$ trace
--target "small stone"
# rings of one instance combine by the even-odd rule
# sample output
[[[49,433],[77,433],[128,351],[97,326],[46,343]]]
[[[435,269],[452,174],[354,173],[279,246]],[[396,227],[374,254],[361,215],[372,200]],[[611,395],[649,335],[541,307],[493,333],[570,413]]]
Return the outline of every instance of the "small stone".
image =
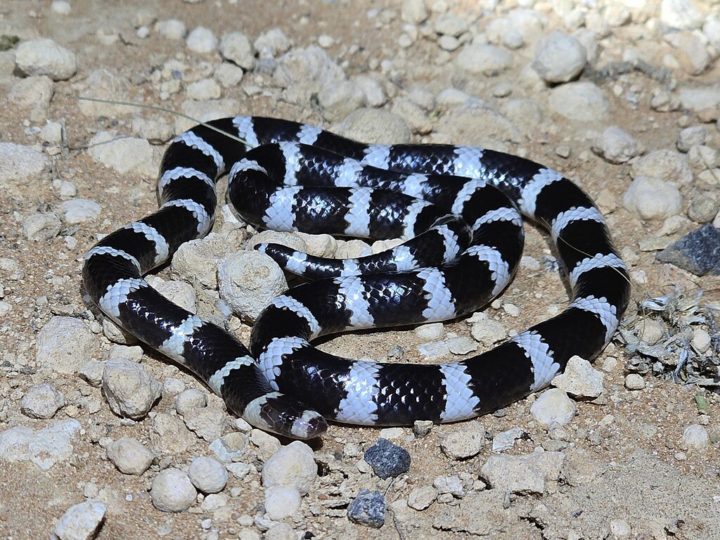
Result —
[[[104,520],[107,509],[106,505],[99,501],[89,500],[72,506],[65,512],[56,525],[54,531],[54,535],[61,540],[89,540],[95,537],[95,533],[100,527]]]
[[[423,340],[428,341],[432,341],[440,339],[444,336],[444,325],[439,322],[434,323],[430,323],[422,325],[417,327],[414,331],[417,337]]]
[[[39,175],[50,163],[49,157],[45,154],[36,150],[29,146],[6,142],[0,142],[0,185],[10,182],[22,181],[26,179]]]
[[[460,355],[464,355],[477,350],[477,344],[470,338],[466,336],[458,336],[456,337],[448,338],[446,341],[449,351],[453,354]]]
[[[154,176],[157,168],[152,147],[147,140],[134,137],[117,137],[111,133],[104,131],[100,131],[92,137],[89,143],[88,153],[93,160],[121,174],[136,173],[149,177]]]
[[[472,74],[481,74],[487,76],[494,76],[510,68],[512,64],[512,55],[506,49],[492,45],[482,44],[471,44],[464,47],[456,57],[456,64],[459,68]]]
[[[188,35],[186,39],[186,45],[191,51],[202,54],[207,54],[213,52],[217,48],[218,42],[217,38],[210,29],[203,27],[195,27]]]
[[[625,376],[625,387],[629,390],[640,390],[644,389],[646,385],[645,381],[641,375],[632,373]]]
[[[317,465],[314,460],[313,450],[306,444],[300,441],[294,441],[288,445],[280,448],[266,461],[262,471],[262,483],[265,488],[273,486],[291,486],[297,488],[302,496],[307,493],[317,477]]]
[[[145,417],[154,403],[161,396],[161,386],[159,382],[149,375],[143,366],[127,360],[113,359],[106,362],[103,374],[102,391],[112,411],[119,416],[135,419],[140,419]]]
[[[65,0],[54,0],[51,4],[51,10],[55,13],[62,15],[69,15],[71,11],[71,7],[70,3]]]
[[[533,417],[541,424],[548,427],[555,426],[563,426],[567,424],[574,418],[576,411],[576,405],[567,395],[564,391],[558,388],[553,388],[543,392],[532,405],[530,410]]]
[[[259,35],[256,39],[253,45],[258,54],[259,58],[263,59],[268,58],[274,58],[279,54],[285,53],[291,46],[290,40],[280,28],[271,28],[271,29]]]
[[[74,374],[84,365],[88,358],[96,356],[97,348],[97,338],[86,326],[81,320],[71,317],[53,316],[40,331],[37,338],[37,344],[36,361],[39,366],[46,366],[62,374]]]
[[[604,130],[600,138],[592,149],[601,156],[611,163],[625,163],[640,153],[640,146],[636,139],[631,135],[617,126],[610,126]]]
[[[217,99],[221,97],[222,91],[220,85],[212,79],[202,79],[189,84],[186,89],[186,94],[190,99],[201,100]]]
[[[197,493],[187,474],[180,470],[175,468],[169,468],[160,472],[153,480],[150,492],[153,505],[159,510],[165,512],[181,512],[187,510],[196,500]]]
[[[701,450],[707,449],[709,445],[709,436],[707,431],[704,426],[698,424],[694,424],[685,428],[683,435],[683,441],[688,449]]]
[[[74,453],[72,442],[77,435],[81,428],[80,422],[72,419],[55,422],[37,431],[24,426],[15,426],[0,433],[0,460],[9,462],[30,461],[40,469],[46,471],[53,467],[56,463],[68,460]]]
[[[421,438],[427,436],[431,431],[434,425],[433,421],[429,420],[416,420],[413,425],[413,433],[417,438]]]
[[[35,213],[25,218],[22,223],[23,235],[29,240],[37,242],[50,240],[56,237],[60,232],[62,225],[61,220],[53,213]]]
[[[428,18],[429,14],[426,5],[425,0],[403,0],[401,11],[401,17],[403,21],[413,24],[419,24],[424,22]]]
[[[720,209],[720,204],[710,193],[704,192],[700,192],[693,195],[687,212],[689,218],[698,223],[707,223],[712,222]]]
[[[493,437],[492,444],[492,452],[499,453],[511,449],[514,445],[516,440],[524,436],[525,432],[521,428],[515,427],[497,434]]]
[[[355,523],[376,528],[384,526],[386,505],[383,495],[377,491],[372,491],[362,488],[356,497],[350,504],[347,511],[348,519]]]
[[[485,439],[485,429],[477,423],[470,422],[460,430],[453,431],[442,437],[440,443],[442,451],[449,457],[456,460],[468,459],[478,454],[484,445]]]
[[[679,213],[682,207],[682,197],[677,187],[670,183],[657,178],[645,176],[637,176],[623,196],[623,201],[625,208],[638,214],[640,218],[648,220],[653,219],[664,219]]]
[[[586,398],[595,398],[601,395],[603,390],[604,373],[594,369],[588,361],[578,356],[574,356],[569,359],[564,372],[558,375],[553,379],[552,384],[556,387],[575,397]]]
[[[537,451],[530,454],[519,456],[497,455],[491,455],[481,469],[481,477],[488,482],[492,488],[504,492],[542,495],[545,491],[546,481],[559,481],[561,469],[566,455],[560,452],[549,452]]]
[[[241,32],[236,31],[224,34],[220,42],[220,52],[223,58],[232,62],[242,68],[248,70],[252,69],[255,63],[255,52],[252,44],[246,35]]]
[[[632,161],[632,174],[633,178],[645,176],[659,179],[668,182],[683,184],[691,183],[693,176],[689,164],[687,155],[681,153],[674,150],[664,149],[660,149],[649,153]]]
[[[600,88],[593,83],[585,81],[578,81],[565,84],[556,87],[551,90],[549,101],[550,108],[567,119],[579,122],[598,122],[602,120],[609,114],[610,108],[609,102]]]
[[[437,499],[437,490],[432,486],[421,486],[413,489],[408,496],[408,506],[416,510],[421,511],[426,509]]]
[[[220,437],[222,434],[226,416],[225,410],[218,406],[214,405],[200,408],[191,408],[185,412],[183,419],[188,428],[206,441],[212,441]]]
[[[610,521],[610,532],[615,539],[622,540],[631,537],[632,533],[632,529],[630,525],[625,520],[617,519]]]
[[[688,271],[700,276],[706,275],[720,275],[720,230],[711,224],[706,224],[691,232],[669,246],[657,255],[658,260],[673,264]]]
[[[682,29],[695,29],[702,25],[705,18],[702,13],[698,10],[695,4],[692,0],[662,0],[660,7],[660,21],[665,25],[671,28]]]
[[[78,224],[93,220],[99,216],[102,208],[96,201],[87,199],[72,199],[63,202],[61,206],[63,213],[63,220],[68,224]]]
[[[364,460],[370,465],[377,476],[383,479],[392,477],[396,477],[408,471],[410,467],[411,459],[409,453],[403,448],[392,443],[386,439],[380,438],[376,443],[365,451],[364,456]]]
[[[301,501],[301,497],[300,493],[295,487],[289,486],[270,486],[265,489],[265,509],[269,518],[275,521],[284,519],[293,515],[300,509]]]
[[[207,406],[207,394],[199,389],[192,388],[180,392],[175,399],[175,408],[178,413],[184,416],[193,409],[198,408],[203,408]]]
[[[77,70],[77,61],[74,53],[48,38],[38,38],[19,43],[15,53],[15,61],[18,68],[24,73],[31,76],[45,75],[54,80],[66,80],[73,76]]]
[[[45,383],[31,387],[21,400],[21,409],[22,413],[31,418],[44,419],[52,418],[60,408],[66,404],[63,396],[52,384]]]
[[[472,337],[486,347],[490,347],[506,339],[508,335],[506,327],[501,322],[489,318],[482,313],[482,317],[477,317],[476,314],[467,322],[472,322],[471,331]]]
[[[705,125],[695,125],[697,126],[692,126],[682,129],[676,142],[677,149],[681,152],[689,152],[690,148],[704,144],[708,135],[708,131]]]
[[[228,480],[228,474],[225,466],[216,460],[210,457],[201,456],[193,459],[188,469],[188,476],[195,487],[200,491],[204,493],[218,493],[224,489]]]
[[[712,340],[710,334],[705,330],[701,328],[697,328],[693,330],[693,334],[691,342],[692,347],[700,354],[704,354],[709,350]]]
[[[396,144],[410,142],[411,132],[406,122],[400,116],[384,110],[362,108],[352,112],[339,123],[335,131],[340,135],[373,144]]]
[[[169,19],[155,22],[154,30],[167,39],[180,40],[184,38],[187,31],[185,23],[177,19]]]
[[[222,87],[227,88],[233,88],[238,86],[242,80],[244,75],[242,68],[227,62],[225,62],[216,67],[214,74],[215,77]]]
[[[552,83],[566,82],[574,79],[582,72],[587,60],[587,53],[582,44],[575,37],[556,31],[540,40],[536,46],[535,55],[532,65],[533,69],[547,82]]]
[[[114,441],[106,447],[107,458],[123,473],[130,475],[141,475],[149,468],[155,458],[154,454],[139,441],[133,438],[126,437]]]
[[[463,498],[465,494],[464,487],[462,481],[458,475],[451,475],[449,476],[439,476],[434,479],[433,486],[437,489],[439,494],[443,495],[447,494],[452,496],[454,498]]]

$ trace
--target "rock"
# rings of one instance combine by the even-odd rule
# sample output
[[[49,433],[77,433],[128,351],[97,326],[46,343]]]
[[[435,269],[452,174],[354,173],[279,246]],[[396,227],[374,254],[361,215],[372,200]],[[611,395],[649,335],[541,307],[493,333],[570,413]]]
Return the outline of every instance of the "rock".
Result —
[[[218,493],[224,489],[228,480],[228,474],[225,466],[211,457],[201,456],[193,459],[188,469],[188,475],[190,480],[197,489],[204,493]]]
[[[540,76],[544,80],[549,83],[558,83],[567,82],[574,79],[582,72],[587,60],[587,53],[582,44],[575,37],[556,31],[546,36],[537,43],[532,67]]]
[[[186,24],[182,21],[177,19],[167,19],[156,22],[154,26],[154,30],[167,39],[176,40],[180,40],[184,38],[187,32]]]
[[[687,153],[694,146],[699,146],[704,144],[708,136],[708,130],[706,126],[702,125],[695,125],[697,126],[692,126],[682,129],[679,134],[676,142],[676,146],[679,151]]]
[[[475,313],[467,322],[472,324],[470,329],[472,337],[486,347],[490,347],[506,339],[508,335],[506,326],[499,321],[488,318],[486,314],[482,313]]]
[[[185,412],[183,419],[187,427],[203,439],[209,442],[216,439],[222,435],[225,422],[226,414],[225,410],[218,406],[209,406],[200,408],[192,408]]]
[[[588,361],[578,356],[573,356],[569,360],[567,365],[563,373],[558,375],[553,379],[552,384],[558,388],[577,398],[595,398],[601,395],[603,390],[604,373],[594,369]]]
[[[629,390],[640,390],[644,389],[646,385],[645,381],[641,375],[634,373],[630,373],[625,378],[625,387]]]
[[[133,137],[117,137],[110,132],[100,131],[90,139],[88,153],[93,160],[121,174],[126,174],[131,172],[140,174],[147,177],[154,177],[157,171],[157,165],[154,160],[154,152],[147,140]]]
[[[323,89],[335,86],[345,81],[345,73],[328,55],[326,51],[318,46],[312,45],[306,48],[295,48],[284,54],[277,61],[277,66],[273,74],[273,79],[278,86],[286,89],[285,96],[292,102],[307,101],[313,94],[317,94]]]
[[[425,341],[431,341],[440,339],[444,336],[445,332],[443,323],[439,322],[434,323],[430,323],[424,324],[415,328],[414,332],[417,337]]]
[[[576,411],[576,405],[567,395],[563,390],[556,388],[545,390],[532,405],[530,410],[533,417],[541,424],[548,427],[553,426],[562,426],[567,424],[574,418]]]
[[[459,53],[456,58],[455,62],[458,68],[471,74],[481,74],[487,76],[494,76],[510,68],[512,64],[512,56],[506,49],[492,45],[480,44],[471,44],[465,46]]]
[[[387,102],[387,96],[381,82],[374,77],[366,75],[359,75],[352,78],[352,83],[358,87],[364,96],[364,100],[369,107],[380,107]]]
[[[593,151],[611,163],[624,163],[628,161],[639,154],[641,150],[640,146],[636,139],[631,135],[617,126],[610,126],[604,130],[594,146],[592,147]]]
[[[130,82],[125,77],[107,69],[96,69],[91,72],[87,78],[82,83],[82,96],[107,100],[121,100],[126,101],[130,99]],[[118,104],[85,100],[79,100],[78,106],[82,114],[96,118],[104,116],[108,117],[127,116],[136,112],[135,108]]]
[[[702,354],[706,353],[709,349],[712,342],[712,339],[709,333],[705,330],[701,328],[695,328],[693,331],[693,336],[691,342],[692,347],[699,353]]]
[[[85,325],[81,320],[71,317],[53,316],[38,333],[36,359],[38,366],[45,366],[56,372],[64,374],[72,374],[77,372],[89,358],[96,356],[97,348],[97,338]]]
[[[491,455],[481,469],[481,476],[492,488],[502,492],[543,495],[547,481],[558,482],[560,473],[565,457],[562,452],[548,452],[539,451],[520,456],[496,455]]]
[[[383,495],[377,491],[372,491],[362,488],[356,497],[350,504],[347,511],[348,519],[355,523],[375,528],[379,528],[384,525],[386,504]]]
[[[273,520],[281,520],[291,516],[297,512],[300,508],[301,502],[301,496],[299,492],[295,487],[289,486],[272,486],[265,489],[265,509],[269,518]]]
[[[677,96],[682,107],[691,111],[699,111],[716,108],[720,105],[720,85],[699,86],[679,86],[677,90]]]
[[[106,447],[107,458],[117,467],[120,472],[130,475],[141,475],[149,468],[155,458],[154,454],[139,441],[133,438],[125,437],[114,441]]]
[[[470,458],[478,454],[484,445],[485,439],[485,429],[479,424],[475,422],[468,422],[462,429],[450,432],[441,439],[440,444],[442,451],[449,457],[456,460],[461,460]]]
[[[683,442],[687,447],[689,449],[700,450],[704,450],[709,447],[710,441],[708,433],[704,426],[697,424],[687,426],[683,433]]]
[[[187,451],[195,442],[197,439],[186,427],[182,419],[175,415],[159,412],[152,420],[152,426],[153,430],[150,436],[153,448],[158,455],[180,455]]]
[[[201,54],[206,54],[211,53],[216,50],[218,43],[217,38],[211,30],[204,27],[200,26],[193,29],[188,35],[186,39],[186,46],[192,51]]]
[[[250,440],[257,449],[258,458],[262,461],[266,462],[277,452],[282,448],[281,444],[278,438],[261,430],[253,428],[250,432]],[[272,466],[275,467],[270,478],[280,477],[279,484],[285,481],[279,469],[285,461],[290,462],[297,469],[301,469],[303,473],[311,474],[311,464],[303,462],[302,456],[298,457],[293,454],[292,456],[283,455],[283,459],[279,459],[280,464]],[[290,471],[295,476],[287,481],[295,482],[294,478],[297,474],[297,470]],[[299,449],[294,449],[290,452],[296,453],[300,451]]]
[[[150,492],[151,499],[154,506],[159,510],[165,512],[181,512],[188,509],[195,501],[197,493],[187,474],[175,468],[169,468],[160,472],[153,480]]]
[[[106,362],[103,374],[102,391],[112,411],[119,416],[135,419],[141,419],[145,417],[154,403],[161,395],[161,384],[155,379],[149,375],[143,366],[127,360],[113,359]]]
[[[179,414],[184,416],[189,413],[192,409],[199,408],[203,408],[207,406],[207,394],[199,389],[193,388],[185,390],[178,394],[175,399],[175,409]]]
[[[203,79],[191,83],[187,86],[186,91],[187,96],[191,99],[200,100],[216,99],[221,97],[222,90],[219,84],[214,79]]]
[[[63,219],[66,224],[78,224],[93,220],[99,216],[102,208],[96,201],[87,199],[71,199],[62,203],[61,206],[63,213]]]
[[[679,32],[675,33],[670,33],[665,36],[665,40],[673,46],[679,59],[680,64],[684,71],[692,75],[699,75],[705,71],[711,64],[712,58],[706,49],[706,40],[702,37],[698,36],[695,32]]]
[[[74,53],[48,38],[38,38],[19,43],[15,53],[15,61],[18,69],[29,76],[47,76],[54,80],[67,80],[77,72],[77,61]]]
[[[380,437],[377,442],[365,451],[364,456],[364,460],[370,465],[377,476],[383,479],[392,477],[396,477],[408,471],[410,467],[411,459],[409,453],[403,448],[394,444],[388,440]]]
[[[240,104],[236,99],[230,98],[219,99],[199,101],[188,99],[181,104],[181,110],[184,114],[194,119],[192,120],[182,117],[175,118],[174,125],[174,129],[176,133],[184,132],[197,124],[197,120],[203,122],[207,122],[211,120],[236,115],[240,108]]]
[[[256,39],[253,45],[258,54],[259,58],[263,59],[268,58],[274,58],[278,55],[286,52],[291,47],[291,41],[280,28],[271,28],[271,29],[259,35]]]
[[[50,162],[47,155],[32,148],[33,147],[7,142],[0,142],[0,186],[17,181],[21,181],[38,175],[49,166]]]
[[[267,460],[262,470],[262,483],[265,488],[273,486],[291,486],[297,488],[302,496],[307,493],[317,477],[317,468],[312,450],[308,445],[299,441],[294,441],[288,445],[280,448]]]
[[[23,426],[17,426],[0,432],[0,460],[11,462],[30,461],[42,470],[47,471],[57,463],[68,460],[73,454],[74,450],[72,445],[72,441],[81,429],[80,423],[72,418],[51,424],[42,429],[36,430]]]
[[[240,246],[227,246],[220,235],[211,232],[205,238],[193,240],[183,243],[178,249],[172,259],[171,265],[173,272],[189,281],[201,284],[204,288],[213,289],[217,288],[217,264],[223,252],[228,248],[232,251]]]
[[[408,506],[416,510],[421,511],[426,509],[436,500],[438,492],[433,486],[424,485],[426,486],[415,487],[408,495]]]
[[[434,479],[433,486],[437,489],[439,494],[449,494],[456,498],[460,498],[464,497],[465,493],[462,481],[459,476],[455,475],[449,476],[439,476]]]
[[[54,529],[54,535],[61,540],[89,540],[95,537],[95,533],[100,527],[104,520],[107,509],[106,505],[102,502],[93,500],[89,500],[70,507],[59,520]]]
[[[48,383],[32,386],[21,400],[21,409],[22,413],[29,417],[39,419],[45,419],[52,418],[58,410],[66,404],[63,396],[55,387]]]
[[[660,8],[660,20],[663,24],[672,28],[685,29],[694,29],[700,27],[703,23],[705,19],[703,15],[697,8],[695,4],[692,0],[662,0]]]
[[[442,35],[457,37],[468,31],[470,22],[469,17],[460,17],[450,12],[443,14],[435,20],[434,27],[435,32]]]
[[[550,108],[555,112],[568,119],[579,122],[599,122],[605,119],[610,111],[610,105],[602,90],[594,83],[583,81],[564,84],[551,90],[549,101]]]
[[[698,192],[693,194],[687,211],[688,217],[697,223],[701,223],[702,224],[712,222],[720,209],[720,203],[711,192]]]
[[[515,441],[525,435],[525,433],[520,427],[515,427],[497,434],[493,437],[492,444],[492,451],[496,453],[500,453],[510,449],[514,446]]]
[[[708,275],[720,275],[720,230],[711,224],[706,224],[689,233],[657,254],[658,260],[676,265],[699,276]]]
[[[654,177],[644,176],[639,176],[634,178],[630,186],[623,196],[623,203],[626,209],[636,213],[642,220],[663,219],[678,214],[682,207],[682,197],[677,187],[670,183]]]
[[[246,251],[232,254],[221,261],[218,266],[218,280],[220,296],[232,309],[235,314],[249,320],[255,320],[262,310],[270,303],[272,299],[286,290],[288,286],[283,271],[268,255],[255,251]]]
[[[40,76],[34,76],[21,79],[13,85],[8,95],[9,100],[21,107],[31,109],[31,120],[38,122],[47,118],[49,104],[54,92],[54,88],[53,81],[47,76],[42,75]]]
[[[320,89],[317,95],[317,99],[323,110],[323,115],[327,120],[335,121],[344,117],[365,105],[365,97],[361,88],[357,85],[350,81],[345,80],[338,82],[332,86]]]
[[[241,32],[236,31],[224,34],[221,40],[219,49],[222,57],[234,63],[245,70],[251,70],[255,63],[254,51],[253,46],[247,36]]]
[[[346,137],[372,144],[399,144],[411,142],[411,132],[406,122],[399,115],[380,109],[361,108],[352,112],[333,128],[335,132]]]
[[[62,227],[62,221],[53,213],[49,212],[47,213],[36,213],[26,217],[22,223],[22,228],[24,237],[34,242],[47,241],[56,237],[59,233]]]
[[[401,17],[403,21],[416,25],[424,22],[428,17],[428,11],[425,4],[425,0],[403,0],[401,10]]]

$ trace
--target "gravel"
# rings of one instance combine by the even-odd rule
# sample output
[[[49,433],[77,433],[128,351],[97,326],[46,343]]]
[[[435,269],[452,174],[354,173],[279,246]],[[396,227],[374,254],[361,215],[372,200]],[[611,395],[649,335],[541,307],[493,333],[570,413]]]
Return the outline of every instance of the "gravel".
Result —
[[[410,469],[411,459],[409,453],[403,448],[383,438],[379,438],[377,442],[366,450],[364,454],[364,459],[372,468],[374,473],[380,478],[384,479],[398,476],[406,472]]]

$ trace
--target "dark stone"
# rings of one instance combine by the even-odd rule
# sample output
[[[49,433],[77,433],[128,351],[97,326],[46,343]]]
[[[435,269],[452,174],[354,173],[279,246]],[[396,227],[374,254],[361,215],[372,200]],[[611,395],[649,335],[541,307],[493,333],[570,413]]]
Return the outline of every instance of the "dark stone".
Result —
[[[720,275],[720,230],[711,224],[706,224],[682,237],[662,251],[658,253],[657,259],[662,262],[670,263],[699,276],[708,274],[715,275]]]
[[[384,525],[386,505],[383,495],[377,491],[370,491],[366,489],[361,489],[356,497],[350,504],[347,511],[348,519],[356,523],[376,528],[380,528]]]
[[[384,438],[379,438],[376,444],[367,449],[364,455],[365,461],[370,465],[377,476],[383,479],[397,476],[408,471],[410,467],[411,459],[409,453],[403,448],[396,445]]]

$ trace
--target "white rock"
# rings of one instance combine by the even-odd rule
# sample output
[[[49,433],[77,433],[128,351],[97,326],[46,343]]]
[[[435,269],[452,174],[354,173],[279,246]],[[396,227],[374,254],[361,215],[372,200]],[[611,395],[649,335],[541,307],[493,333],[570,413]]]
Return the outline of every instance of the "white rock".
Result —
[[[401,17],[403,21],[413,24],[419,24],[423,22],[428,18],[429,14],[424,0],[403,0],[401,10]]]
[[[639,154],[641,149],[639,143],[631,134],[616,126],[611,126],[605,129],[593,147],[593,150],[608,161],[614,163],[624,163],[628,161]]]
[[[437,340],[443,337],[445,332],[444,329],[444,325],[438,322],[436,323],[430,323],[419,326],[415,328],[414,333],[421,339],[427,341]]]
[[[153,504],[158,510],[166,512],[181,512],[188,509],[195,501],[197,493],[187,474],[175,468],[169,468],[160,472],[153,480],[150,494]]]
[[[40,430],[36,430],[23,426],[16,426],[7,430],[0,432],[0,460],[11,462],[30,461],[42,470],[46,471],[58,462],[68,460],[74,453],[72,442],[81,429],[81,424],[73,418],[56,422]]]
[[[70,3],[65,0],[54,0],[51,4],[51,10],[55,13],[62,15],[68,15],[71,11],[71,7]]]
[[[459,68],[472,74],[480,74],[488,76],[496,75],[510,68],[512,64],[512,56],[506,49],[492,45],[480,44],[471,44],[464,47],[457,56],[455,62]]]
[[[470,22],[469,17],[461,17],[450,12],[441,15],[436,19],[433,26],[436,33],[448,36],[457,37],[468,31]]]
[[[536,46],[535,55],[532,66],[542,79],[550,83],[557,83],[566,82],[574,79],[582,72],[587,60],[587,54],[583,45],[574,37],[558,31],[554,31],[539,41]]]
[[[679,98],[681,106],[692,111],[699,111],[705,109],[711,109],[720,106],[720,85],[708,85],[704,86],[698,85],[679,86],[677,90],[677,97]]]
[[[436,500],[438,493],[437,489],[432,486],[425,485],[414,488],[408,495],[408,506],[416,510],[421,511],[426,509]]]
[[[285,52],[290,48],[291,44],[290,40],[280,28],[272,28],[257,37],[253,44],[258,54],[259,58],[275,58],[276,56]]]
[[[633,181],[623,197],[623,203],[626,209],[636,213],[640,218],[648,220],[653,219],[663,219],[678,214],[682,208],[682,197],[677,187],[670,183],[654,177],[638,176]]]
[[[439,494],[450,494],[456,498],[461,498],[465,495],[463,483],[459,476],[455,475],[451,475],[449,476],[438,476],[433,481],[433,486],[437,489]]]
[[[675,144],[680,152],[688,152],[692,147],[699,146],[704,144],[708,135],[708,130],[706,126],[702,125],[695,125],[697,126],[692,126],[682,129]]]
[[[217,66],[213,75],[223,88],[232,88],[237,87],[242,80],[244,75],[242,68],[228,62],[224,62]]]
[[[477,317],[475,314],[469,321],[472,325],[470,329],[473,338],[485,346],[489,347],[506,339],[508,335],[507,328],[500,322],[496,320],[485,317],[487,316]]]
[[[545,491],[545,482],[550,481],[555,481],[559,480],[561,469],[565,456],[559,452],[545,452],[540,451],[520,456],[498,455],[491,455],[481,469],[481,477],[487,481],[493,489],[497,489],[501,493],[508,492],[513,493],[542,495]]]
[[[106,362],[103,374],[102,391],[112,411],[119,416],[135,419],[141,419],[147,414],[156,400],[160,397],[162,385],[148,373],[143,366],[127,360],[113,359]]]
[[[90,358],[97,354],[97,338],[85,325],[81,320],[71,317],[53,316],[40,331],[37,338],[37,344],[36,361],[39,366],[47,367],[54,371],[65,374],[72,374],[77,372],[86,362]]]
[[[707,449],[710,443],[710,439],[707,431],[704,426],[697,424],[692,424],[685,428],[683,434],[683,442],[689,449],[702,450]]]
[[[65,400],[63,396],[55,387],[48,383],[32,386],[21,400],[21,411],[27,416],[32,418],[45,419],[52,418],[58,410],[65,405]]]
[[[154,27],[155,31],[167,39],[180,40],[184,38],[187,31],[185,23],[177,19],[168,19],[156,22]]]
[[[47,241],[56,237],[60,232],[62,225],[61,220],[51,211],[46,213],[38,213],[32,214],[23,219],[22,224],[22,228],[24,237],[32,241]]]
[[[0,142],[0,187],[10,182],[21,181],[40,174],[45,168],[49,166],[50,161],[47,155],[28,146],[5,142]]]
[[[175,133],[183,132],[197,124],[197,121],[207,122],[214,119],[222,118],[236,115],[240,108],[240,104],[236,99],[230,98],[222,98],[224,99],[208,100],[204,101],[188,100],[184,101],[181,106],[181,111],[186,115],[194,119],[192,120],[181,117],[176,117],[175,122]]]
[[[625,387],[629,390],[640,390],[644,389],[646,385],[645,381],[641,375],[634,373],[630,373],[625,378]]]
[[[365,96],[361,88],[357,85],[350,81],[345,80],[339,82],[332,86],[323,88],[318,92],[317,97],[319,103],[323,110],[323,116],[331,121],[339,120],[361,107],[365,105]]]
[[[114,441],[106,447],[107,457],[122,473],[130,475],[141,475],[149,468],[155,458],[154,454],[139,441],[133,438],[126,437]]]
[[[701,328],[694,328],[693,333],[691,344],[698,353],[703,354],[709,350],[711,343],[711,337],[709,333],[705,330]]]
[[[218,282],[220,295],[238,316],[254,320],[273,298],[287,289],[287,283],[283,271],[271,258],[264,254],[256,251],[247,251],[232,254],[221,261],[218,266]]]
[[[366,104],[371,107],[379,107],[383,105],[387,102],[387,96],[381,82],[374,77],[366,75],[360,75],[353,77],[352,82],[354,84],[360,89],[364,96]]]
[[[109,132],[101,131],[92,137],[89,143],[88,153],[93,160],[122,174],[133,172],[149,177],[154,177],[157,171],[157,165],[154,160],[154,151],[147,140],[133,137],[118,137]]]
[[[297,488],[290,486],[270,486],[265,489],[265,507],[268,517],[272,520],[280,520],[291,516],[299,510],[301,503],[301,495]]]
[[[90,500],[71,506],[63,515],[55,526],[54,535],[61,540],[88,540],[92,539],[104,520],[107,509],[106,505],[99,501]]]
[[[93,220],[99,216],[102,208],[96,201],[88,199],[72,199],[63,202],[61,206],[63,213],[63,220],[68,224],[78,224]]]
[[[706,39],[698,35],[694,32],[682,32],[670,33],[665,36],[666,41],[671,44],[674,48],[681,67],[686,72],[692,75],[699,75],[705,71],[712,62],[712,58],[706,47]]]
[[[576,397],[591,398],[595,398],[601,395],[603,390],[604,373],[594,369],[588,361],[578,356],[573,356],[569,360],[564,372],[553,379],[552,384],[571,395]]]
[[[267,461],[282,447],[278,438],[261,430],[253,428],[250,433],[250,440],[257,449],[258,458],[262,461]],[[281,473],[278,471],[273,471],[277,474]]]
[[[264,540],[296,540],[298,533],[288,524],[283,522],[279,522],[272,525],[265,533],[263,537]],[[242,540],[250,540],[249,538],[245,539],[242,532],[238,537]]]
[[[247,36],[241,32],[236,31],[225,34],[221,39],[219,49],[223,58],[232,62],[246,70],[252,69],[255,63],[253,46]]]
[[[568,119],[580,122],[600,122],[609,114],[610,105],[602,90],[594,83],[583,81],[569,83],[553,88],[550,95],[549,104],[552,110]]]
[[[48,38],[38,38],[19,43],[15,53],[16,66],[24,73],[31,76],[45,75],[54,80],[66,80],[73,76],[77,70],[77,61],[74,53]]]
[[[295,441],[276,451],[266,462],[262,471],[262,483],[265,488],[276,486],[290,486],[294,487],[303,495],[307,493],[317,477],[317,468],[312,449],[302,441]]]
[[[217,47],[218,43],[218,39],[210,29],[201,26],[193,29],[188,35],[186,39],[186,45],[191,51],[202,54],[207,54],[213,52]]]
[[[193,459],[188,469],[188,474],[191,481],[198,490],[204,493],[218,493],[224,489],[228,480],[228,474],[225,466],[211,457],[201,456]]]
[[[149,275],[146,280],[150,285],[167,298],[184,309],[194,314],[197,310],[197,296],[195,291],[189,283],[183,281],[173,280],[164,280],[156,276]],[[135,351],[140,350],[140,356],[142,348],[136,348]]]
[[[648,176],[675,183],[687,184],[691,182],[693,177],[689,164],[687,156],[674,150],[664,149],[660,149],[649,153],[633,161],[632,166],[632,172],[633,176]]]
[[[219,438],[222,434],[226,416],[225,410],[215,405],[199,408],[192,408],[185,412],[183,419],[187,427],[199,436],[208,442]]]
[[[687,29],[692,29],[700,27],[705,20],[703,15],[697,8],[695,4],[692,0],[662,0],[660,10],[660,19],[662,23],[672,28]]]
[[[152,444],[152,448],[160,455],[180,455],[185,453],[197,440],[196,436],[187,429],[182,419],[176,415],[172,415],[167,413],[158,412],[152,420],[152,431],[150,437]]]
[[[273,74],[273,80],[279,86],[286,89],[285,96],[293,102],[309,99],[313,94],[317,94],[322,90],[339,84],[345,80],[345,73],[328,55],[326,51],[318,46],[312,45],[306,48],[295,48],[282,55],[277,62],[277,66]]]
[[[530,411],[535,420],[541,424],[548,427],[553,426],[563,426],[569,423],[575,415],[576,411],[576,406],[575,402],[571,400],[563,390],[556,388],[552,388],[543,392],[532,405]]]
[[[467,459],[478,454],[484,445],[485,439],[485,429],[480,425],[474,422],[469,422],[463,429],[451,432],[441,438],[440,445],[443,452],[448,456],[456,460]]]
[[[201,100],[216,99],[221,97],[222,91],[220,86],[214,79],[203,79],[191,83],[187,86],[186,91],[187,96],[192,99]]]
[[[32,76],[21,79],[14,84],[9,92],[8,97],[12,102],[23,108],[31,109],[31,120],[36,121],[40,121],[47,118],[47,110],[54,92],[54,82],[48,77],[43,75],[41,76]]]
[[[514,445],[516,440],[522,437],[525,433],[520,427],[515,427],[497,434],[493,437],[492,446],[492,452],[499,453],[511,449]]]
[[[400,116],[384,110],[376,109],[361,108],[349,114],[334,129],[338,134],[368,143],[377,144],[397,144],[410,142],[411,133],[407,124]]]
[[[82,83],[82,96],[107,100],[118,100],[129,101],[131,83],[126,77],[108,69],[97,69],[92,71]],[[97,118],[101,116],[111,117],[132,115],[137,112],[135,108],[117,104],[84,100],[80,100],[78,104],[80,111],[85,115]]]
[[[190,413],[191,409],[198,408],[202,408],[207,406],[207,394],[199,389],[193,388],[185,390],[178,394],[175,399],[175,408],[177,412],[183,416]]]

